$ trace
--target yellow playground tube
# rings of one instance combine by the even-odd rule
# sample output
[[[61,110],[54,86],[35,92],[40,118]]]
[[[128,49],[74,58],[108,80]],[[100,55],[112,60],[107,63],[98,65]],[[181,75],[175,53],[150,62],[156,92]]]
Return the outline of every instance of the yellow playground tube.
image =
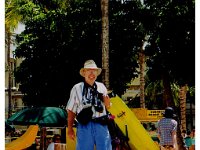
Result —
[[[11,142],[6,144],[5,146],[5,150],[20,150],[30,147],[34,141],[37,135],[38,129],[39,129],[38,125],[30,125],[26,132],[20,137],[17,139]]]
[[[128,107],[120,97],[116,96],[110,99],[112,104],[111,108],[108,110],[111,114],[115,116],[114,122],[115,120],[115,122],[124,134],[126,134],[126,126],[128,131],[128,136],[129,140],[128,142],[130,146],[131,150],[160,150],[159,146],[154,142],[147,131],[146,131],[141,123],[135,115],[133,111]]]

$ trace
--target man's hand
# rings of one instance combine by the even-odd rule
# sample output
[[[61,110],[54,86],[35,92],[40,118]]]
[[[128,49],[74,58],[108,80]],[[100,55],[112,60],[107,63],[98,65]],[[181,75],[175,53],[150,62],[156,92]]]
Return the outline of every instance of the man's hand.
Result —
[[[103,96],[103,100],[106,108],[108,110],[109,109],[111,105],[109,96]]]
[[[70,139],[75,140],[75,133],[73,129],[73,125],[75,117],[75,113],[71,112],[73,111],[68,110],[67,113],[68,111],[68,132],[67,133]]]

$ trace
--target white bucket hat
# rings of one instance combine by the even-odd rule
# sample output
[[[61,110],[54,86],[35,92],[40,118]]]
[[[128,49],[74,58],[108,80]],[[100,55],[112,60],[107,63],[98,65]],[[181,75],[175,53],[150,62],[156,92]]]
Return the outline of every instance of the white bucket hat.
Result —
[[[97,67],[96,63],[92,60],[88,60],[84,63],[84,67],[80,69],[80,75],[84,77],[83,71],[85,70],[83,69],[97,69],[97,76],[100,75],[100,74],[102,70],[102,69]]]

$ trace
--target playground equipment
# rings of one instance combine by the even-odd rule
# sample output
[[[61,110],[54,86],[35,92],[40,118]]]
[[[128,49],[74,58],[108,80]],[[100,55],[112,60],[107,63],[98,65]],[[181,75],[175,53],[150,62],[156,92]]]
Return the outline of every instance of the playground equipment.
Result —
[[[108,110],[111,114],[115,116],[114,122],[115,120],[115,122],[124,134],[127,134],[128,132],[128,137],[129,141],[128,142],[130,146],[131,150],[159,150],[159,146],[153,141],[149,134],[144,128],[143,126],[134,113],[124,102],[121,98],[116,95],[116,96],[111,98],[112,107]]]
[[[108,110],[111,114],[115,116],[114,121],[117,125],[123,134],[127,136],[128,140],[127,141],[130,149],[133,150],[159,150],[159,146],[153,141],[150,135],[145,129],[141,123],[149,121],[150,122],[157,122],[161,117],[162,119],[162,114],[163,110],[148,110],[139,108],[137,109],[130,109],[124,102],[121,98],[116,95],[117,96],[111,97],[111,99],[112,107]],[[35,139],[38,131],[38,126],[36,125],[30,125],[30,126],[26,132],[20,137],[14,141],[10,143],[6,144],[6,150],[19,150],[24,149],[30,146],[31,146]],[[66,133],[66,143],[67,150],[75,150],[76,144],[76,140],[74,141],[69,138]],[[67,129],[66,127],[66,131],[67,133]],[[74,128],[75,130],[76,132],[76,128]]]
[[[145,108],[131,108],[131,109],[134,113],[135,115],[141,123],[146,122],[156,122],[162,118],[163,118],[163,115],[162,115],[165,110],[149,110]]]
[[[21,150],[27,148],[31,146],[35,139],[39,128],[38,125],[30,125],[26,132],[20,137],[13,141],[5,145],[5,150]]]

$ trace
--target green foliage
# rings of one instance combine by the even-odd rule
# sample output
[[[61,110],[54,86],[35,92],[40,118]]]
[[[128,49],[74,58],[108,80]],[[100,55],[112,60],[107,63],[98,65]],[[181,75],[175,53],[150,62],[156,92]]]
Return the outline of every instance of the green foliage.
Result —
[[[20,85],[21,90],[25,95],[23,101],[29,105],[43,105],[48,106],[65,105],[69,97],[70,90],[74,84],[82,80],[78,72],[86,59],[94,59],[101,68],[102,55],[101,57],[101,12],[100,1],[96,0],[88,0],[65,1],[59,2],[55,0],[51,1],[40,1],[32,0],[20,5],[21,13],[28,14],[25,22],[26,28],[24,32],[17,36],[17,40],[18,46],[16,50],[16,57],[21,57],[25,59],[15,73],[16,80]],[[127,1],[123,3],[114,0],[109,2],[109,48],[110,52],[109,57],[110,81],[110,85],[113,91],[120,95],[125,91],[127,83],[133,78],[137,76],[137,71],[135,70],[138,66],[137,62],[138,52],[142,42],[147,35],[149,38],[149,46],[146,47],[145,52],[149,57],[148,62],[149,70],[148,75],[151,82],[156,81],[161,79],[163,74],[168,73],[171,82],[187,83],[194,86],[194,3],[182,1],[145,1],[144,6],[136,1]],[[100,75],[98,80],[102,80]]]
[[[28,105],[47,105],[45,106],[65,105],[69,97],[70,90],[74,84],[82,80],[79,74],[79,71],[86,59],[93,59],[97,62],[98,66],[101,66],[101,13],[100,2],[96,0],[92,1],[74,1],[70,3],[70,5],[65,13],[62,9],[48,9],[48,11],[40,11],[36,13],[26,21],[26,28],[24,32],[17,36],[17,40],[18,46],[15,53],[17,57],[22,57],[25,59],[17,70],[15,74],[17,82],[21,84],[20,89],[25,95],[23,101]],[[137,35],[135,31],[131,35],[127,35],[133,26],[130,23],[125,26],[122,18],[119,20],[113,18],[111,25],[110,39],[111,43],[110,48],[110,68],[111,78],[110,80],[113,90],[122,94],[126,87],[126,83],[134,77],[133,73],[137,64],[133,56],[133,39],[136,39],[135,35]],[[120,30],[121,35],[117,32],[114,31]],[[114,4],[110,6],[114,9],[115,5]],[[118,26],[113,26],[114,23]],[[126,38],[125,41],[121,39]],[[101,76],[97,79],[100,80]],[[127,32],[126,29],[130,29]],[[119,45],[115,45],[116,42]]]
[[[147,24],[147,19],[143,19],[144,21],[145,28],[150,32],[149,45],[147,46],[145,51],[149,58],[147,62],[149,69],[148,73],[147,73],[150,83],[155,82],[159,80],[167,79],[170,83],[172,92],[173,99],[176,106],[178,105],[179,97],[178,99],[179,90],[179,86],[183,85],[188,84],[189,87],[193,87],[195,84],[195,47],[195,39],[194,41],[195,35],[194,29],[195,29],[194,1],[181,1],[177,0],[173,1],[145,1],[145,12],[143,16],[148,18],[152,21]],[[160,89],[165,91],[165,86]]]
[[[142,31],[138,28],[140,28],[139,21],[137,20],[137,16],[140,6],[139,4],[133,1],[121,4],[121,2],[119,1],[111,1],[109,5],[110,10],[109,15],[109,22],[110,26],[109,30],[110,48],[110,84],[111,86],[118,95],[123,94],[125,89],[127,88],[127,83],[131,81],[131,79],[137,76],[137,73],[135,69],[138,67],[137,60],[137,56],[138,50],[140,46],[144,36]]]
[[[194,85],[195,61],[194,62],[195,54],[195,46],[194,42],[195,34],[194,30],[195,28],[194,1],[182,1],[177,0],[177,1],[146,1],[147,13],[150,14],[153,21],[149,24],[153,27],[152,30],[153,36],[150,37],[150,41],[151,45],[146,49],[147,53],[150,57],[149,56],[148,66],[150,66],[149,76],[152,81],[154,80],[161,79],[164,73],[168,73],[171,82],[178,81],[178,84],[184,85],[186,83],[190,85]]]

